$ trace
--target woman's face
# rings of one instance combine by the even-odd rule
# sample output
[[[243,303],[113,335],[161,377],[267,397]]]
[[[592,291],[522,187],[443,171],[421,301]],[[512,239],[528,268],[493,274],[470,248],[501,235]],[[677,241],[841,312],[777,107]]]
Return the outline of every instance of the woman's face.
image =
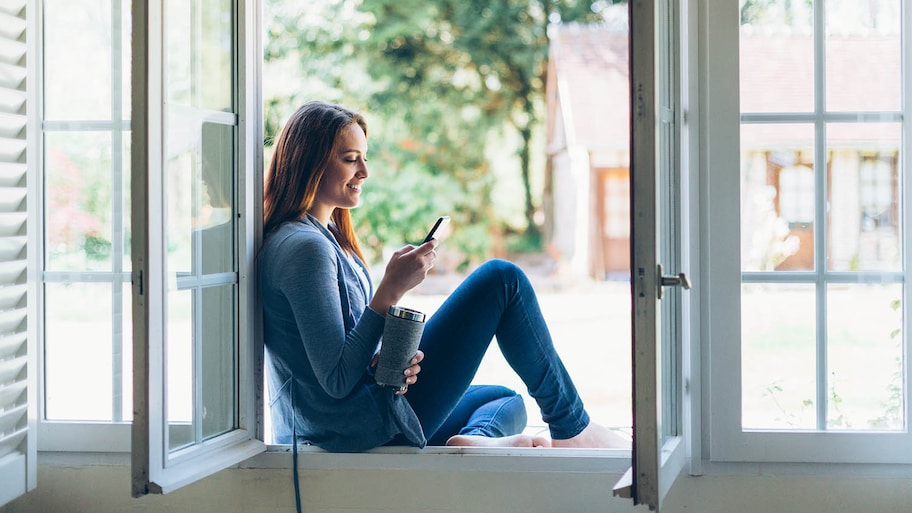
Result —
[[[367,141],[363,130],[358,124],[353,123],[342,131],[338,137],[322,180],[318,188],[310,213],[324,224],[327,224],[334,209],[339,208],[354,208],[360,204],[361,186],[368,175],[366,163]]]

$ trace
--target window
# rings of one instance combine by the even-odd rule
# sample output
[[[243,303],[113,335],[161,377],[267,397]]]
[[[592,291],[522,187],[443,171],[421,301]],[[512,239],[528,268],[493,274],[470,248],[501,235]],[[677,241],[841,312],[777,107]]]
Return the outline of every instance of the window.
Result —
[[[45,62],[41,117],[40,166],[42,239],[37,241],[42,325],[45,389],[41,405],[42,433],[52,433],[44,449],[108,451],[131,439],[148,461],[137,468],[152,481],[134,480],[134,493],[168,491],[264,449],[255,432],[260,408],[251,393],[259,382],[251,271],[258,226],[259,104],[257,100],[256,2],[166,0],[162,2],[65,2],[50,0],[42,4],[41,26],[55,41],[42,46]],[[93,35],[83,40],[78,63],[61,58],[61,46],[83,31]],[[66,381],[74,360],[99,365],[82,371],[84,388],[67,389]],[[95,65],[84,89],[66,80]],[[37,359],[24,359],[18,345],[10,362],[36,364]],[[65,337],[74,333],[88,336],[70,344]],[[144,73],[130,77],[131,61]]]
[[[38,299],[43,325],[41,331],[43,391],[40,403],[41,449],[128,450],[132,404],[130,278],[130,78],[130,0],[105,2],[46,0],[42,5],[40,21],[43,34],[42,59],[40,146],[42,239],[37,247],[41,283]]]
[[[903,321],[908,300],[909,261],[900,241],[908,234],[908,184],[901,169],[908,166],[908,136],[909,1],[883,0],[862,3],[838,0],[753,2],[740,1],[740,35],[721,29],[708,31],[723,39],[740,41],[740,95],[723,92],[717,97],[720,107],[740,111],[740,170],[738,182],[722,176],[724,164],[709,172],[710,182],[727,191],[741,190],[739,212],[717,198],[710,208],[726,219],[740,219],[740,227],[715,219],[718,229],[708,229],[718,258],[732,247],[720,239],[741,232],[740,269],[718,266],[709,271],[717,277],[715,292],[732,300],[733,307],[718,312],[741,320],[739,333],[717,322],[712,324],[713,369],[713,460],[796,461],[909,462],[908,414],[908,330]],[[720,52],[719,62],[731,63],[731,56]],[[715,143],[727,140],[716,134]]]
[[[138,2],[133,6],[134,120],[132,165],[133,363],[135,416],[132,426],[134,465],[133,494],[165,493],[265,450],[256,433],[262,404],[255,399],[260,379],[255,362],[252,270],[261,188],[257,183],[260,138],[257,123],[255,48],[256,38],[246,33],[255,21],[255,2],[165,0],[161,2]]]

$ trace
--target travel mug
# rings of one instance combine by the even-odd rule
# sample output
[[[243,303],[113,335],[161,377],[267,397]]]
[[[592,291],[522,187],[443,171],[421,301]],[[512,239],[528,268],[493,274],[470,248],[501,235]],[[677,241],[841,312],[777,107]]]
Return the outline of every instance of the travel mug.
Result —
[[[375,379],[378,384],[402,390],[406,388],[404,371],[410,366],[410,361],[416,354],[424,327],[425,314],[419,311],[394,305],[390,307],[386,318],[382,337],[378,363],[375,372]]]

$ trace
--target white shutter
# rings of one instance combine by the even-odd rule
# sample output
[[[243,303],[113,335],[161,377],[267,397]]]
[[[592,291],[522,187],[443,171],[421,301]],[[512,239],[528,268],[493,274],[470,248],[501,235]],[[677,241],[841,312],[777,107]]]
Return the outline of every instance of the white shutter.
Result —
[[[36,483],[36,445],[35,440],[34,389],[28,385],[33,382],[35,365],[29,362],[29,335],[27,319],[28,276],[27,253],[27,92],[26,0],[5,0],[0,6],[0,506],[34,488]]]

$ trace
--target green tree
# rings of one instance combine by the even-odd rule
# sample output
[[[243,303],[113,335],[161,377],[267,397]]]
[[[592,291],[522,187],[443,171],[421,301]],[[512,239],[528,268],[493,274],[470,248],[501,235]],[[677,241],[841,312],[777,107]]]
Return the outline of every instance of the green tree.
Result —
[[[403,106],[432,102],[438,113],[434,122],[439,126],[443,117],[460,116],[482,135],[489,129],[506,126],[516,131],[521,142],[518,156],[523,187],[526,230],[530,236],[538,236],[531,176],[532,137],[535,129],[542,121],[549,41],[546,27],[553,22],[591,22],[600,20],[598,11],[607,2],[543,0],[506,0],[495,2],[484,0],[363,0],[361,11],[368,14],[366,38],[360,50],[370,56],[372,77],[388,85],[374,99],[386,105],[399,104]],[[481,140],[481,145],[468,147],[469,151],[482,151],[485,143]],[[472,106],[466,120],[465,106]]]
[[[297,63],[297,74],[291,72],[293,87],[267,97],[266,128],[268,144],[286,114],[307,97],[317,97],[354,106],[368,112],[371,125],[369,137],[374,175],[391,175],[375,181],[364,201],[370,201],[370,224],[414,223],[408,229],[420,231],[440,212],[454,216],[454,243],[466,254],[466,263],[490,251],[490,232],[498,226],[491,196],[494,182],[487,156],[493,134],[513,129],[521,142],[518,154],[527,235],[538,240],[531,166],[533,132],[541,126],[548,52],[547,26],[554,21],[598,21],[600,8],[615,1],[508,0],[493,2],[474,0],[328,0],[308,3],[307,9],[287,0],[268,0],[267,7],[266,84],[270,83],[270,63]],[[396,238],[411,236],[388,228],[378,228],[369,235],[377,245],[397,243]]]

